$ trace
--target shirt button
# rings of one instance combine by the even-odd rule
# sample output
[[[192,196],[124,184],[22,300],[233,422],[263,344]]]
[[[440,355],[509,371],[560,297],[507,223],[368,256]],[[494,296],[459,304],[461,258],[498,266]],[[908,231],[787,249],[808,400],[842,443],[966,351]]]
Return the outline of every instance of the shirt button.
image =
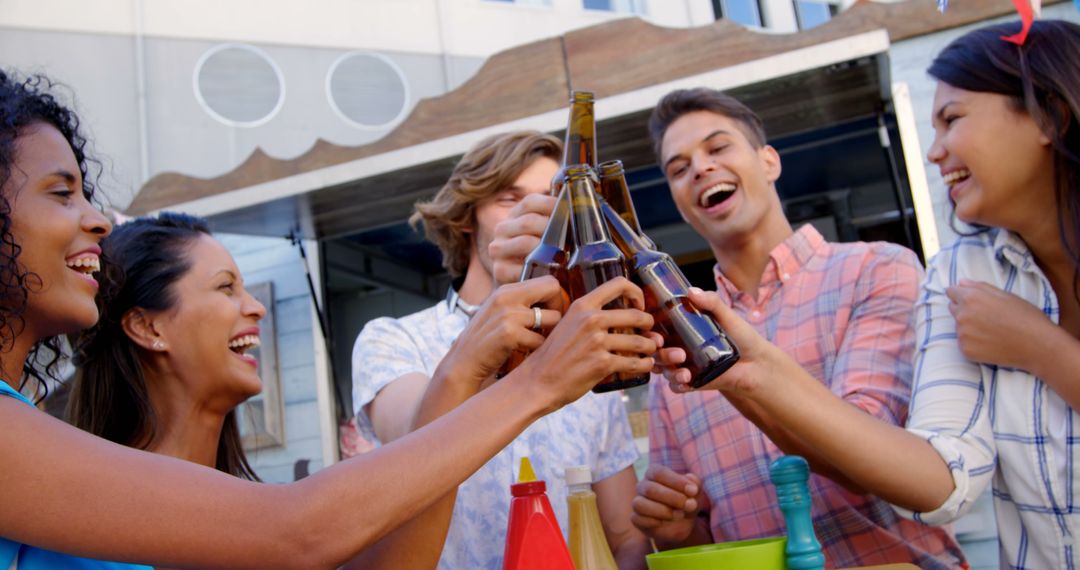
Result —
[[[761,314],[760,311],[756,310],[755,310],[751,312],[751,316],[755,319],[756,319],[760,318]]]
[[[784,273],[781,275],[781,279],[785,281],[790,279],[790,275],[788,273]]]

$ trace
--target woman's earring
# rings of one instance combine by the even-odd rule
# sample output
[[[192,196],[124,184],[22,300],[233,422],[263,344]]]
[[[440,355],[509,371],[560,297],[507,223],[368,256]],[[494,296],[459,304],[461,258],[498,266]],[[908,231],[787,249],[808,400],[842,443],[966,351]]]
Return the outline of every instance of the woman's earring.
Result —
[[[154,349],[158,350],[162,350],[165,348],[165,344],[160,340],[159,339],[155,339],[152,345]]]

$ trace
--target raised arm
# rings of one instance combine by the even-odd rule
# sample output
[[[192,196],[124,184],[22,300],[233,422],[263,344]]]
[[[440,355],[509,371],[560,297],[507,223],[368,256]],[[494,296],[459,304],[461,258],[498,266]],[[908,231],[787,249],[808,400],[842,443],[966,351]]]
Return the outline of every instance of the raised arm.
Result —
[[[541,282],[532,281],[504,286],[495,291],[470,320],[469,324],[441,361],[430,379],[416,372],[399,377],[379,392],[371,406],[377,433],[385,444],[401,435],[380,433],[380,426],[409,424],[405,433],[418,429],[453,410],[490,383],[494,373],[513,349],[534,350],[543,342],[543,336],[530,329],[535,318],[530,306],[547,301],[546,295],[552,291]],[[435,568],[440,557],[452,517],[456,496],[455,487],[416,518],[412,519],[368,549],[349,564],[349,568]],[[357,344],[378,337],[381,345],[397,343],[397,351],[408,351],[412,344],[406,335],[393,333],[394,328],[387,321],[381,334],[361,334]],[[542,323],[550,331],[562,316],[557,310],[543,310]],[[384,393],[403,381],[407,385],[390,398],[384,398]],[[375,364],[375,369],[404,369],[400,366],[384,362],[382,366]],[[414,364],[421,359],[417,353],[404,358]],[[393,356],[373,356],[376,360],[401,359]],[[370,354],[371,350],[357,351],[353,354]],[[375,371],[367,370],[364,375],[369,376]],[[405,394],[413,397],[403,402]]]
[[[12,399],[0,398],[0,454],[5,469],[0,470],[0,536],[41,547],[94,558],[182,567],[234,568],[280,566],[323,567],[340,565],[458,485],[535,419],[575,399],[612,371],[640,373],[652,367],[652,358],[621,357],[613,352],[651,353],[656,344],[640,336],[607,334],[610,327],[651,327],[651,317],[637,310],[605,311],[599,307],[620,294],[634,294],[635,288],[625,280],[616,280],[575,304],[538,353],[549,351],[544,359],[530,359],[513,373],[443,417],[396,442],[321,471],[294,484],[275,486],[246,482],[205,467],[108,443],[53,419]],[[559,366],[540,366],[538,362],[554,362]]]

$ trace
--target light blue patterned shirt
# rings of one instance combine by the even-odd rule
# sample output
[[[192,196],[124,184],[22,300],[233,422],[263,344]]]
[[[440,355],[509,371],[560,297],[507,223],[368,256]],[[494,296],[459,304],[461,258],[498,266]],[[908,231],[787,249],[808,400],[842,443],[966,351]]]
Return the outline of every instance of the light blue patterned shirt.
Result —
[[[590,392],[577,401],[537,421],[460,486],[448,534],[439,566],[441,570],[501,569],[511,499],[510,486],[515,480],[521,457],[528,456],[539,478],[547,482],[547,494],[565,535],[568,527],[567,488],[563,479],[564,468],[577,465],[589,465],[597,482],[632,465],[638,456],[620,393],[596,394]],[[359,415],[381,389],[406,373],[422,373],[430,378],[438,364],[468,322],[468,318],[454,301],[456,297],[452,291],[447,300],[427,309],[398,319],[381,318],[368,322],[358,337],[352,354],[354,411]]]
[[[1072,569],[1080,561],[1074,542],[1080,508],[1080,472],[1077,468],[1078,419],[1066,402],[1042,381],[1026,371],[967,361],[960,349],[945,290],[965,279],[986,282],[1032,303],[1056,323],[1060,317],[1057,296],[1024,242],[1016,235],[1003,230],[996,230],[961,238],[932,258],[916,310],[916,358],[915,383],[908,430],[929,440],[950,468],[956,488],[941,507],[929,513],[900,512],[932,525],[952,521],[969,511],[988,484],[992,486],[1003,568]],[[1001,335],[1016,334],[1006,328]]]

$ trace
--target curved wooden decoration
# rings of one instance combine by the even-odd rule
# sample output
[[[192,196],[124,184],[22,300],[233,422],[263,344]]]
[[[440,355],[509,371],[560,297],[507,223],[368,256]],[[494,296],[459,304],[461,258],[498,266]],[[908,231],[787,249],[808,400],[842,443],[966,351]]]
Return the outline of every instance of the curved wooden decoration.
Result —
[[[128,209],[128,213],[138,214],[418,144],[562,108],[572,87],[592,90],[601,98],[877,29],[886,29],[894,42],[1013,13],[1010,0],[954,1],[943,15],[930,0],[910,0],[887,4],[862,0],[822,26],[794,34],[755,33],[724,19],[700,28],[661,28],[636,18],[622,19],[566,33],[561,37],[544,40],[500,52],[488,59],[475,76],[453,91],[418,103],[406,120],[384,138],[359,147],[344,147],[320,140],[302,156],[286,160],[274,159],[258,149],[233,171],[215,178],[202,179],[175,173],[161,173],[146,183]],[[1046,0],[1049,5],[1063,0]]]

